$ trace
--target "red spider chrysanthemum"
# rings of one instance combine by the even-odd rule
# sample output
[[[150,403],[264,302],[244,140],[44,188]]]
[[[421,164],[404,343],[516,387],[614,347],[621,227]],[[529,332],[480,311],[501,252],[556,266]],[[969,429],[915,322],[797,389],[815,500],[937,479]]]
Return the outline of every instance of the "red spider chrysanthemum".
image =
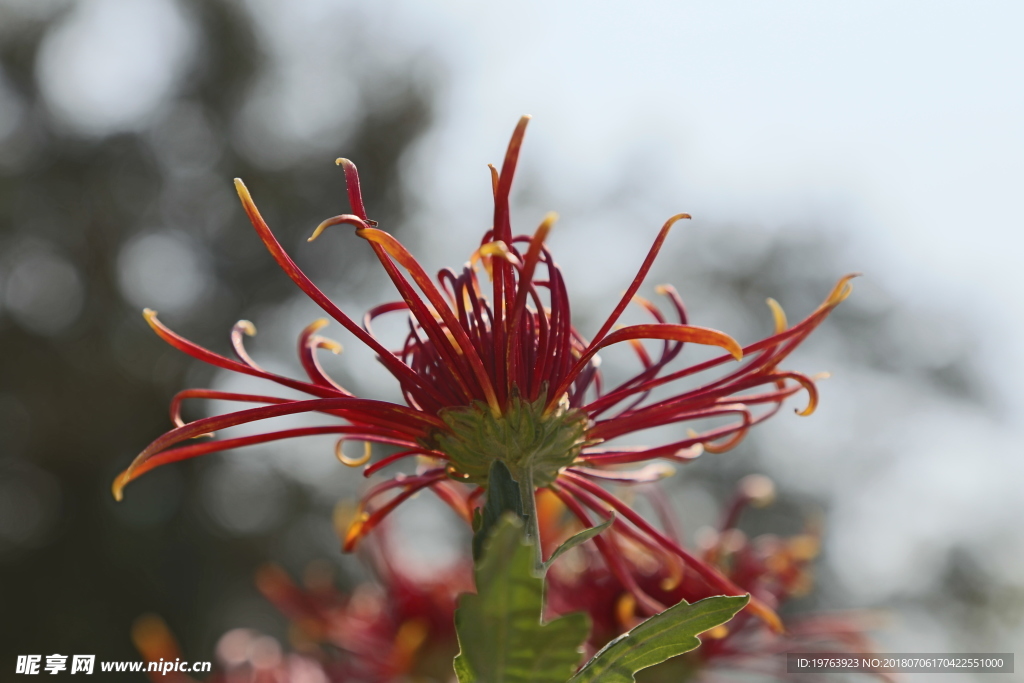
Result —
[[[294,263],[265,224],[242,181],[235,185],[254,228],[279,266],[315,303],[373,351],[398,382],[407,405],[358,398],[327,376],[316,358],[318,348],[336,349],[336,344],[316,334],[328,321],[318,319],[299,336],[299,355],[309,379],[300,381],[268,372],[252,361],[243,346],[243,336],[255,331],[248,321],[237,322],[230,336],[237,361],[209,351],[175,334],[147,310],[145,319],[164,340],[187,354],[218,367],[258,377],[309,394],[308,401],[206,390],[183,390],[171,403],[176,427],[151,443],[113,483],[118,499],[125,484],[156,466],[242,446],[316,434],[339,434],[338,456],[347,464],[362,465],[369,461],[369,443],[383,443],[401,450],[367,467],[368,476],[405,457],[420,455],[435,464],[371,487],[345,543],[349,549],[405,499],[428,487],[469,520],[493,460],[501,459],[524,488],[526,508],[532,508],[535,488],[550,488],[577,507],[582,518],[611,506],[639,541],[678,557],[720,593],[745,593],[708,564],[691,555],[594,482],[631,476],[616,466],[662,459],[686,462],[705,450],[717,452],[735,445],[751,427],[776,413],[785,399],[803,389],[810,395],[804,415],[813,411],[818,397],[812,379],[777,367],[850,292],[849,276],[842,278],[823,303],[802,322],[788,328],[781,308],[770,299],[777,333],[744,347],[722,332],[689,324],[681,299],[672,287],[660,287],[679,320],[672,324],[658,307],[636,294],[674,223],[688,215],[675,215],[664,224],[635,278],[598,331],[588,339],[573,327],[565,282],[544,242],[555,219],[550,214],[532,236],[512,234],[509,211],[509,194],[528,117],[522,118],[514,131],[500,173],[491,166],[494,201],[494,222],[462,270],[444,269],[433,279],[397,240],[366,216],[355,165],[342,158],[352,213],[336,216],[319,225],[310,240],[332,225],[349,225],[368,242],[402,298],[370,309],[360,326],[336,306]],[[183,445],[177,444],[232,426],[297,413],[317,413],[337,419],[328,424]],[[597,352],[621,342],[631,344],[643,369],[616,387],[603,386]],[[682,440],[651,447],[608,446],[637,431],[677,423],[706,424],[713,417],[726,423],[694,432]],[[179,416],[181,402],[194,397],[261,404],[254,408],[184,423]],[[401,349],[388,350],[374,334],[370,323],[380,315],[401,311],[409,315],[410,331]],[[727,352],[692,366],[669,369],[688,343],[719,347]],[[719,376],[667,398],[650,400],[653,389],[718,370]],[[621,314],[632,301],[648,311],[654,322],[615,328]],[[348,439],[367,443],[366,457],[356,462],[342,455],[340,445]],[[598,537],[598,546],[617,575],[620,561]],[[750,608],[775,624],[775,613],[755,599]],[[638,589],[642,608],[655,612],[661,605]],[[660,349],[653,355],[642,341],[660,341]],[[486,269],[489,287],[478,279],[478,266]]]

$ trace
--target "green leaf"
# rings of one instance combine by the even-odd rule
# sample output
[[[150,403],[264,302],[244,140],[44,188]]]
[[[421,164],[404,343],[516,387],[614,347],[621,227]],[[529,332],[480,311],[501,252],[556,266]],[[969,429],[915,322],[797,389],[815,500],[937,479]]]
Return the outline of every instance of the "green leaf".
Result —
[[[472,683],[477,680],[469,666],[467,658],[460,653],[454,660],[454,669],[459,683]]]
[[[532,546],[523,542],[522,521],[511,514],[506,514],[497,523],[490,538],[485,542],[482,558],[477,564],[475,573],[477,593],[460,595],[455,621],[461,653],[455,658],[454,666],[460,683],[566,683],[580,661],[582,645],[589,633],[589,617],[583,613],[569,614],[546,624],[541,623],[543,600],[543,579],[533,573],[534,556]]]
[[[747,604],[750,596],[716,596],[691,604],[682,602],[646,620],[627,633],[613,640],[600,650],[568,683],[634,683],[634,673],[663,662],[670,658],[694,649],[701,644],[696,636],[728,621]]]
[[[572,536],[565,541],[557,548],[543,565],[544,572],[549,568],[557,558],[569,550],[598,535],[610,526],[614,522],[615,516],[613,512],[610,517],[601,524],[583,530]]]
[[[524,517],[523,504],[518,484],[503,461],[495,459],[490,466],[488,478],[487,498],[481,516],[474,519],[473,556],[475,561],[479,561],[483,550],[484,541],[491,535],[491,531],[505,513],[510,512],[520,519]]]

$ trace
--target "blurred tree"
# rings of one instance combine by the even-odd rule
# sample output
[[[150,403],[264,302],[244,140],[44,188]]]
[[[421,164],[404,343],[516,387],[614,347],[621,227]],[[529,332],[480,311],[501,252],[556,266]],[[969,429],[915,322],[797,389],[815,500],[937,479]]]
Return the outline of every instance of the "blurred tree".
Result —
[[[273,64],[244,5],[230,0],[193,0],[181,5],[195,35],[188,68],[164,106],[137,131],[98,136],[75,132],[48,109],[36,65],[44,42],[74,4],[46,12],[0,4],[0,125],[0,178],[0,485],[0,611],[5,625],[4,662],[24,653],[94,653],[106,659],[136,658],[129,641],[129,625],[142,612],[161,613],[184,640],[186,656],[206,659],[222,629],[211,606],[223,592],[250,592],[255,566],[272,556],[273,532],[242,538],[216,537],[197,513],[197,464],[153,476],[118,506],[108,492],[113,475],[145,444],[168,427],[168,398],[182,386],[191,361],[156,338],[141,319],[141,299],[155,296],[167,319],[191,338],[223,349],[230,323],[261,307],[284,301],[294,290],[250,233],[229,182],[241,175],[271,215],[289,216],[275,225],[289,248],[330,211],[340,212],[341,177],[332,171],[334,148],[296,149],[272,167],[252,154],[239,130],[241,113],[257,81]],[[376,216],[394,225],[403,213],[397,165],[403,151],[424,130],[429,118],[428,89],[405,74],[362,62],[330,65],[357,83],[363,107],[343,120],[346,155],[360,160],[368,201]],[[359,275],[354,257],[326,241],[311,257],[310,272],[337,279]],[[295,487],[287,496],[293,515],[301,507],[303,494]],[[209,378],[192,374],[190,384]]]

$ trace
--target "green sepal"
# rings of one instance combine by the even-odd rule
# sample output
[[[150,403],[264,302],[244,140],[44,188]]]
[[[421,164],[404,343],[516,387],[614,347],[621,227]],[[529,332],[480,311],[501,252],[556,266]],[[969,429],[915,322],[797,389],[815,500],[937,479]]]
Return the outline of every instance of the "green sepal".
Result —
[[[534,573],[534,553],[531,544],[523,542],[523,521],[507,512],[498,522],[484,544],[482,557],[475,568],[477,593],[460,596],[454,619],[461,651],[453,662],[459,683],[565,683],[572,675],[581,658],[582,648],[590,629],[590,618],[584,613],[569,614],[545,624],[541,622],[544,580]]]
[[[514,471],[530,469],[535,487],[547,486],[555,480],[560,469],[573,464],[584,445],[588,419],[583,411],[562,406],[546,414],[546,391],[532,402],[523,399],[514,390],[501,414],[496,416],[485,402],[476,401],[467,406],[444,408],[438,415],[447,427],[435,431],[425,444],[446,453],[451,465],[464,483],[486,485],[490,464],[496,460],[502,460]]]
[[[749,595],[741,596],[719,596],[707,598],[692,604],[682,602],[646,620],[627,633],[613,640],[602,648],[568,683],[635,683],[634,673],[696,648],[701,644],[696,636],[728,621],[749,602]]]

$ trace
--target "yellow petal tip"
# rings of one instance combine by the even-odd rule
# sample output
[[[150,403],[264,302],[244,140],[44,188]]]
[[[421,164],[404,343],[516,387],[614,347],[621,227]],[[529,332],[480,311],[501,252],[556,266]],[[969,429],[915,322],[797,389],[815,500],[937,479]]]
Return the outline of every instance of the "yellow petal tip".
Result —
[[[329,325],[330,321],[326,318],[322,317],[315,320],[307,327],[307,331],[311,334]]]
[[[343,545],[344,552],[351,552],[356,546],[361,537],[364,524],[369,517],[365,512],[361,512],[351,523],[346,533]]]
[[[127,472],[123,472],[115,478],[112,484],[111,491],[115,501],[120,502],[123,500],[123,489],[126,484],[125,477]]]
[[[856,272],[843,276],[836,284],[826,301],[826,305],[836,306],[849,297],[852,292],[852,285],[850,281],[862,275],[862,273]]]
[[[248,190],[243,181],[239,178],[234,178],[234,185],[237,193],[240,199],[247,210],[254,209],[255,207],[254,203]]]
[[[772,631],[778,634],[785,634],[785,628],[779,615],[762,601],[752,596],[748,604],[747,608],[763,621]]]
[[[729,630],[727,626],[723,625],[719,625],[701,634],[705,637],[714,640],[720,640],[728,636]]]
[[[786,331],[788,328],[788,323],[786,315],[780,304],[773,298],[770,297],[765,300],[773,315],[775,326],[775,333],[777,334]]]
[[[252,322],[248,320],[239,320],[236,324],[240,330],[242,330],[245,335],[251,337],[255,336],[257,332],[256,326]]]
[[[149,326],[155,330],[159,329],[158,328],[157,315],[157,310],[147,308],[143,310],[143,314],[144,318]]]
[[[326,221],[317,226],[313,232],[310,237],[307,238],[307,242],[311,242],[315,241],[326,228],[328,224]]]
[[[723,347],[738,361],[742,360],[744,356],[743,348],[733,339],[729,337],[728,343]]]
[[[364,452],[362,456],[358,458],[351,458],[345,455],[343,451],[343,446],[345,442],[344,438],[337,440],[335,447],[335,454],[338,460],[343,464],[349,467],[359,467],[369,462],[372,456],[372,444],[368,441],[364,441]]]

